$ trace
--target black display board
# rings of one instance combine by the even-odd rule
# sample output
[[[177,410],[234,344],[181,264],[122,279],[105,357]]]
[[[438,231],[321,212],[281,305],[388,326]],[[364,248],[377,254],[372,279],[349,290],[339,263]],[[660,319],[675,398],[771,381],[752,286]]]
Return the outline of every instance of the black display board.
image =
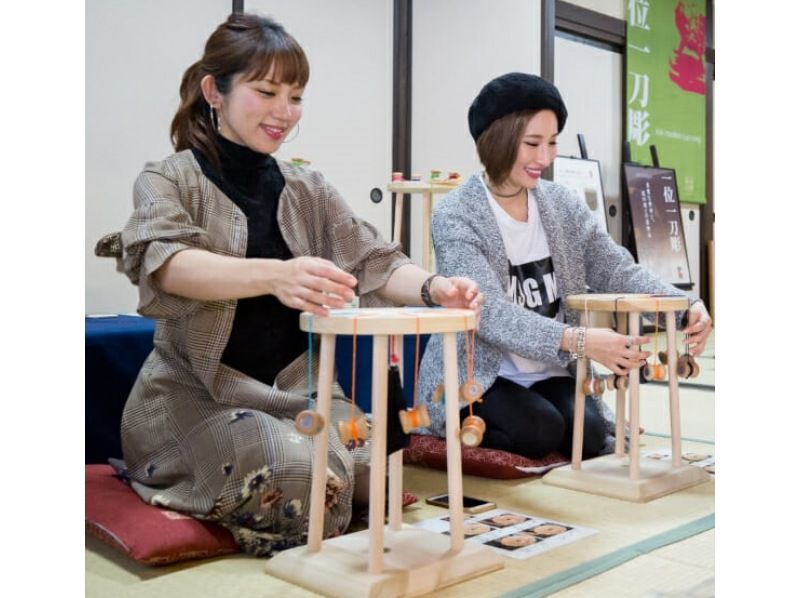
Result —
[[[624,164],[623,173],[635,244],[635,253],[639,263],[647,267],[664,280],[680,288],[691,289],[692,282],[681,216],[681,212],[675,173],[673,169]]]

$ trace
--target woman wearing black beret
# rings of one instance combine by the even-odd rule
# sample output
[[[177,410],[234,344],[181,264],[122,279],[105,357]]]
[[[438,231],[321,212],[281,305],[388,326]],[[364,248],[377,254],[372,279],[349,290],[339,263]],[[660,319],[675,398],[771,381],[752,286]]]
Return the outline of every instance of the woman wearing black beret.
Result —
[[[486,297],[476,341],[473,376],[486,391],[482,402],[473,404],[473,411],[487,423],[482,445],[536,458],[557,450],[570,457],[574,396],[573,358],[584,355],[622,376],[640,364],[651,354],[638,348],[649,339],[625,336],[605,328],[578,328],[575,315],[564,311],[564,297],[588,291],[686,295],[634,261],[628,251],[616,244],[598,225],[588,207],[565,187],[540,178],[556,156],[557,137],[564,127],[568,114],[557,87],[533,74],[509,73],[491,81],[480,90],[468,112],[469,128],[485,171],[474,175],[442,199],[434,211],[432,229],[439,274],[469,276],[478,282]],[[599,396],[587,401],[583,446],[585,459],[613,450],[614,419]],[[443,403],[431,399],[442,378],[441,341],[434,336],[428,346],[421,367],[420,394],[427,403],[431,418],[431,433],[442,435],[444,431]],[[685,332],[691,355],[701,354],[711,329],[711,318],[701,301],[690,306]],[[466,363],[460,363],[462,382],[466,377]],[[463,337],[459,355],[467,355]]]

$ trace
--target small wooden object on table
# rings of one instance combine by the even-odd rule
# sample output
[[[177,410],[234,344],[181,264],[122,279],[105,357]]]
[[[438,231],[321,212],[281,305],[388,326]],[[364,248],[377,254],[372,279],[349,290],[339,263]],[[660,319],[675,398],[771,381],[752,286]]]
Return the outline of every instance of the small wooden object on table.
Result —
[[[304,311],[300,318],[300,327],[322,335],[319,372],[317,409],[326,423],[330,421],[331,391],[334,378],[335,335],[352,335],[356,319],[357,334],[373,336],[371,458],[368,530],[322,541],[329,437],[327,429],[313,437],[314,446],[308,544],[278,553],[265,566],[269,574],[322,594],[350,598],[361,596],[414,596],[427,593],[504,567],[500,557],[487,546],[464,541],[456,334],[475,327],[475,315],[469,310],[430,308],[363,308],[331,310],[329,318],[318,318]],[[450,532],[448,536],[402,524],[402,449],[389,456],[389,524],[385,527],[386,433],[387,417],[398,417],[397,413],[387,414],[388,343],[390,335],[444,334],[444,369]]]
[[[623,333],[627,314],[627,334],[638,337],[640,329],[639,319],[641,313],[663,313],[666,321],[672,461],[668,462],[648,459],[640,462],[639,415],[639,367],[631,371],[627,385],[620,385],[616,390],[616,453],[582,462],[583,434],[585,399],[583,384],[587,377],[587,358],[578,360],[577,370],[572,464],[555,469],[543,477],[543,483],[637,502],[645,502],[709,480],[708,474],[700,468],[682,464],[677,366],[676,313],[687,309],[687,298],[644,295],[588,294],[567,296],[566,307],[581,312],[581,325],[587,325],[588,312],[616,312],[618,331]],[[629,455],[625,455],[624,430],[626,393],[629,399],[630,438]]]

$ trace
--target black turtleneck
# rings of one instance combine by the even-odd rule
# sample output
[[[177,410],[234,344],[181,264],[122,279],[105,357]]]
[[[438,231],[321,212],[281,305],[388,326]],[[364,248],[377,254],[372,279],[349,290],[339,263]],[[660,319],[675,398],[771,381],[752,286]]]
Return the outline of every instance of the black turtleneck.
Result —
[[[217,170],[207,158],[196,149],[192,150],[204,174],[241,209],[247,219],[247,258],[268,258],[285,260],[293,257],[281,234],[277,220],[278,200],[286,183],[274,157],[256,152],[218,136],[217,145],[220,154],[221,170]],[[222,363],[267,384],[273,384],[276,374],[305,350],[306,337],[299,328],[299,311],[286,307],[271,294],[257,297],[238,300],[230,337],[221,358]]]

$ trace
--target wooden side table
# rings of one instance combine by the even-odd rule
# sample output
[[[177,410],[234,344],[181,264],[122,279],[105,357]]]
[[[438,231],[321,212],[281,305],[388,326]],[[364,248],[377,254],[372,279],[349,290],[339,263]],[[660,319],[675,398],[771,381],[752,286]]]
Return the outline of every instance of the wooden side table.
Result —
[[[301,314],[300,328],[322,334],[317,409],[326,422],[326,428],[314,437],[314,447],[308,544],[278,553],[267,563],[266,570],[270,574],[322,594],[350,598],[358,596],[415,596],[502,568],[502,560],[488,546],[464,542],[456,332],[474,329],[475,315],[469,310],[433,308],[364,308],[332,310],[329,317],[319,318],[307,313]],[[402,524],[402,449],[389,456],[389,525],[385,527],[386,441],[386,421],[398,414],[387,414],[388,360],[388,342],[391,335],[444,333],[444,355],[448,490],[450,497],[450,536]],[[373,336],[373,369],[369,529],[322,541],[327,466],[332,383],[334,379],[335,335],[353,335],[355,320],[356,334]]]
[[[653,460],[641,461],[639,431],[639,368],[630,371],[628,390],[616,389],[616,442],[615,453],[582,462],[585,398],[582,388],[588,369],[588,358],[578,360],[576,385],[572,456],[571,465],[551,470],[543,479],[544,483],[576,490],[639,502],[645,502],[709,480],[709,474],[698,467],[682,464],[677,366],[676,313],[687,309],[687,299],[683,297],[619,294],[586,294],[566,297],[566,307],[581,313],[581,325],[586,326],[589,312],[612,312],[617,314],[618,332],[639,336],[639,314],[659,312],[666,316],[671,445],[672,459],[670,463]],[[625,455],[624,434],[625,408],[626,393],[629,401],[630,433],[629,455]],[[627,332],[624,330],[627,313]]]
[[[458,186],[453,184],[433,183],[427,183],[419,181],[406,181],[388,184],[387,191],[397,194],[394,212],[394,227],[392,240],[399,243],[402,232],[402,215],[404,200],[404,195],[421,195],[423,204],[422,209],[423,213],[422,220],[422,267],[430,271],[433,270],[431,245],[432,247],[431,222],[433,203],[433,195],[448,193]],[[410,248],[405,248],[408,252],[410,256]]]

